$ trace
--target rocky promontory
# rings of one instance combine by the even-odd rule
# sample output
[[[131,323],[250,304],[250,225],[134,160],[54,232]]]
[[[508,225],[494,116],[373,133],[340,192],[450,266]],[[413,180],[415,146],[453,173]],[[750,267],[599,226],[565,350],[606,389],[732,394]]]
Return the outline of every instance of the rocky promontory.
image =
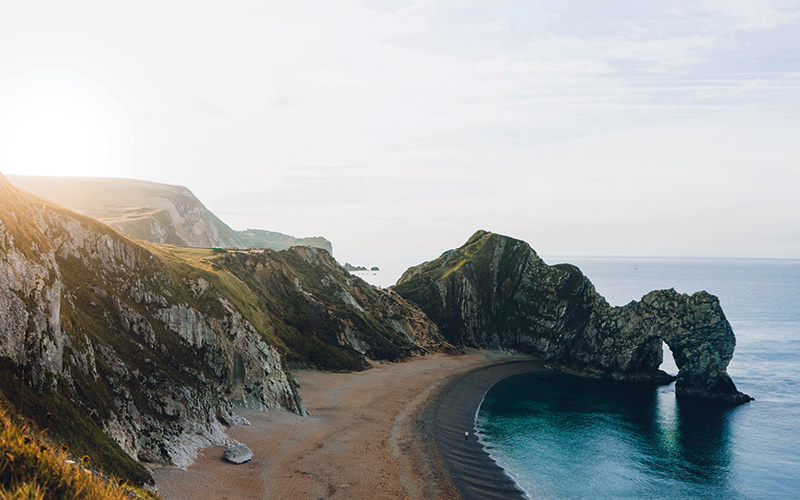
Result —
[[[662,342],[669,346],[679,370],[676,385],[677,394],[737,404],[749,401],[750,397],[738,391],[726,371],[735,347],[735,337],[716,297],[705,292],[688,295],[669,290],[652,291],[640,300],[621,307],[611,307],[578,268],[567,264],[549,266],[523,241],[479,230],[462,247],[446,252],[437,259],[409,269],[393,288],[398,294],[415,303],[437,323],[443,336],[456,346],[500,348],[537,354],[558,369],[585,376],[645,383],[667,383],[673,378],[659,369],[662,359]]]

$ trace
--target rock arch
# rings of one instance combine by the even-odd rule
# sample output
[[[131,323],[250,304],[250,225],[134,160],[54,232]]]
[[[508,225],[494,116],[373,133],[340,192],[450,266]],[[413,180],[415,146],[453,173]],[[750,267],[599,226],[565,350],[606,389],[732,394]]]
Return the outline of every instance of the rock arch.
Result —
[[[716,297],[704,291],[698,292],[692,295],[680,294],[671,289],[651,292],[642,298],[641,302],[652,313],[653,333],[665,342],[669,347],[679,371],[676,382],[676,394],[686,395],[735,403],[742,403],[752,399],[737,390],[726,370],[732,358],[736,342],[733,331]]]
[[[639,301],[620,307],[611,307],[603,300],[595,305],[590,322],[583,335],[588,340],[583,358],[600,360],[600,367],[591,362],[587,363],[591,369],[604,371],[616,379],[649,382],[670,379],[659,367],[663,360],[662,341],[668,345],[678,370],[676,385],[676,394],[739,404],[753,399],[738,391],[726,371],[736,344],[734,333],[722,310],[718,298],[704,291],[691,295],[681,294],[671,289],[650,292]]]

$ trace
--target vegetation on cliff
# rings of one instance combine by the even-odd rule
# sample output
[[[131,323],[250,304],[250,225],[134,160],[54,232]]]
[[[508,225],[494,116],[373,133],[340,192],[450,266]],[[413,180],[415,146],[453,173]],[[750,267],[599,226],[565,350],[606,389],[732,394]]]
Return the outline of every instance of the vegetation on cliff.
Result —
[[[0,499],[51,500],[130,500],[134,499],[156,500],[158,496],[146,490],[99,475],[91,469],[93,457],[47,438],[47,429],[37,433],[28,426],[17,423],[9,414],[0,395]],[[54,422],[69,417],[65,415],[56,415]]]
[[[272,318],[273,333],[285,347],[288,361],[302,365],[309,364],[317,368],[329,370],[360,370],[369,366],[365,358],[394,361],[425,351],[423,345],[434,348],[443,343],[434,325],[422,317],[415,322],[414,315],[422,316],[414,307],[390,292],[379,290],[347,272],[324,250],[296,247],[286,251],[276,252],[271,250],[228,253],[214,260],[215,264],[240,279],[256,297],[258,309]]]
[[[25,383],[24,369],[11,363],[7,358],[0,358],[0,399],[5,401],[0,405],[15,415],[23,415],[34,426],[41,429],[48,429],[48,435],[67,445],[74,456],[90,456],[93,467],[108,474],[139,485],[151,482],[149,470],[125,453],[113,439],[104,433],[100,419],[100,412],[95,413],[91,411],[98,401],[84,391],[76,396],[87,398],[86,402],[77,405],[68,396],[52,388],[37,391]],[[106,400],[100,408],[109,413]]]

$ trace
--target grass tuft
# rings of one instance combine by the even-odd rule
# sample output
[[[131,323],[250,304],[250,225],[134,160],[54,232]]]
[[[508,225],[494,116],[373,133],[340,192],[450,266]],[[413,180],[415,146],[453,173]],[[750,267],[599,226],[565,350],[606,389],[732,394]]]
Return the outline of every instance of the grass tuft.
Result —
[[[43,433],[32,432],[29,428],[14,421],[4,407],[0,406],[0,500],[13,499],[50,500],[80,500],[84,499],[111,500],[157,500],[158,496],[145,490],[122,484],[112,478],[107,478],[89,469],[68,454],[68,449],[64,445],[56,446],[46,442]]]

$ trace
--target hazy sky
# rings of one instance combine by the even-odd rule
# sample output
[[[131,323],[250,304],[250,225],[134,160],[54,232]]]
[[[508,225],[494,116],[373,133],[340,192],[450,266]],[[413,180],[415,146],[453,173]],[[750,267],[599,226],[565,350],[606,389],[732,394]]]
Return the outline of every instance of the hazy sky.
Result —
[[[23,174],[124,176],[185,185],[233,228],[256,227],[302,236],[323,235],[332,241],[337,259],[372,265],[403,255],[413,260],[432,257],[463,242],[478,228],[523,238],[542,254],[800,257],[800,2],[759,0],[625,1],[485,1],[175,2],[41,1],[3,2],[0,8],[0,172]]]

